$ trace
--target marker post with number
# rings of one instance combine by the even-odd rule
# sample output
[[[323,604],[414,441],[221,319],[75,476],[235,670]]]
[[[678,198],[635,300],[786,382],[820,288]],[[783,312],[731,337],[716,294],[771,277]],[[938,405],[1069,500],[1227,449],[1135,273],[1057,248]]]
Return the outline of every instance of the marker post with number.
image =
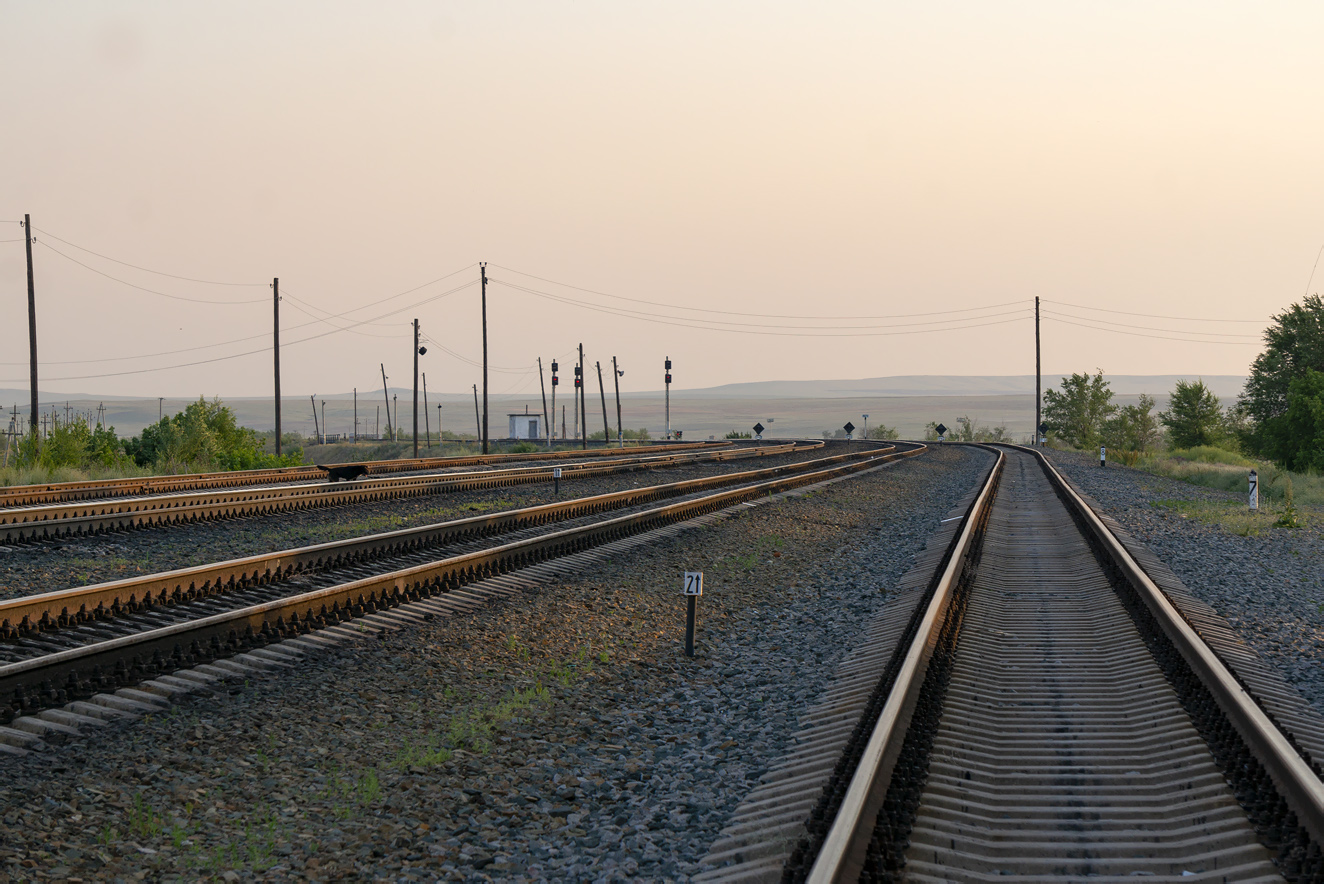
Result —
[[[684,572],[682,593],[687,599],[687,614],[685,648],[686,657],[694,657],[694,637],[697,609],[697,598],[703,594],[703,572]]]
[[[1258,475],[1256,470],[1249,471],[1249,509],[1254,510],[1258,510]]]
[[[559,484],[562,472],[560,467],[553,468],[554,492],[559,497]]]
[[[1101,446],[1099,450],[1099,464],[1102,469],[1106,467],[1106,446]]]

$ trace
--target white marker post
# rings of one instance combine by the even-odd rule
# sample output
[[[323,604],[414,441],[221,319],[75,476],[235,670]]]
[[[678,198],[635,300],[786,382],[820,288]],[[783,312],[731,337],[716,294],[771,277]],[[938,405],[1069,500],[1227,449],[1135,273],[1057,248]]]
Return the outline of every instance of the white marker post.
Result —
[[[553,469],[554,489],[554,493],[559,497],[559,483],[562,473],[560,466]]]
[[[1106,468],[1106,447],[1101,446],[1099,452],[1099,462],[1101,468]]]
[[[687,617],[685,647],[686,656],[694,657],[694,637],[697,609],[697,598],[703,594],[703,572],[684,572],[684,577],[682,594],[687,598]]]
[[[1257,471],[1252,469],[1249,474],[1249,506],[1250,510],[1258,510],[1258,478]]]

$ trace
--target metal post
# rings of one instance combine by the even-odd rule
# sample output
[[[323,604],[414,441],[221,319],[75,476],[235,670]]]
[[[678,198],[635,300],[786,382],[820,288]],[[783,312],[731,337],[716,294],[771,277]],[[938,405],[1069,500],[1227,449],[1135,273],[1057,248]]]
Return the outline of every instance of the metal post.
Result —
[[[315,394],[309,396],[312,407],[315,424],[315,439],[317,439],[319,444],[321,444],[321,431],[318,422],[318,418],[316,400]]]
[[[327,435],[327,427],[325,421],[325,400],[321,400],[321,416],[322,438],[322,443],[326,445]]]
[[[609,447],[609,428],[605,398],[605,390],[600,362],[595,361],[595,365],[599,381],[601,404],[604,423],[604,448]]]
[[[669,411],[669,390],[671,382],[671,370],[672,364],[670,358],[666,357],[664,365],[665,374],[664,378],[665,382],[665,439],[670,440],[671,434]]]
[[[392,420],[394,428],[392,441],[398,441],[398,394],[394,394],[392,398],[394,409],[393,407]]]
[[[429,450],[431,446],[430,429],[430,423],[428,411],[428,406],[426,386],[426,374],[422,373],[423,383],[423,393],[424,407],[425,427],[426,441],[427,447]]]
[[[578,364],[577,402],[579,431],[583,450],[587,450],[587,424],[586,401],[584,393],[585,380],[583,370],[584,363],[583,354],[583,347],[581,342],[578,346],[579,359]]]
[[[357,441],[357,428],[358,424],[357,411],[357,388],[355,387],[353,392],[354,396],[354,418],[352,438],[352,443],[356,445]]]
[[[25,213],[23,225],[25,232],[27,271],[28,306],[30,355],[30,378],[31,422],[34,438],[34,452],[39,448],[39,438],[36,433],[39,407],[38,398],[38,365],[36,319],[35,314],[35,291],[34,270],[32,254],[32,232],[30,215]]]
[[[394,441],[394,435],[391,422],[390,399],[387,384],[387,377],[384,371],[384,362],[381,366],[381,370],[383,382],[383,389],[385,404],[387,409],[388,425],[388,433]],[[378,425],[378,439],[380,442],[380,434]],[[380,412],[378,418],[378,423],[380,418]]]
[[[1040,329],[1040,314],[1039,310],[1040,298],[1035,296],[1035,338],[1036,360],[1036,389],[1035,394],[1036,416],[1033,430],[1036,447],[1040,445],[1042,436],[1041,429],[1041,391],[1042,387],[1041,378]]]
[[[486,294],[487,280],[485,270],[485,262],[480,262],[482,302],[482,339],[483,361],[483,402],[481,431],[482,451],[483,455],[489,453],[488,410],[488,353],[487,330]]]
[[[539,368],[540,386],[542,397],[544,424],[544,430],[548,435],[548,442],[550,448],[550,430],[547,425],[548,421],[548,409],[546,393],[541,357],[537,359]]]
[[[279,329],[280,325],[279,308],[280,299],[279,295],[278,278],[273,278],[273,315],[274,391],[275,419],[275,453],[278,458],[282,454],[281,435],[282,431],[281,410],[280,360],[280,344]]]
[[[413,458],[418,459],[417,423],[418,419],[418,387],[419,329],[419,323],[417,317],[413,321],[413,329],[414,333],[413,340],[413,362],[414,366],[413,387],[413,421],[412,425],[413,441]]]
[[[617,358],[613,356],[612,361],[618,423],[618,447],[623,447],[623,432],[621,418],[621,406],[619,388],[619,377],[622,373],[617,367]]]
[[[694,657],[694,637],[697,608],[697,597],[690,594],[687,598],[687,613],[685,647],[685,652],[687,657]]]
[[[479,411],[477,386],[475,383],[474,388],[475,414],[477,429],[477,435],[480,443],[482,439],[482,423]]]

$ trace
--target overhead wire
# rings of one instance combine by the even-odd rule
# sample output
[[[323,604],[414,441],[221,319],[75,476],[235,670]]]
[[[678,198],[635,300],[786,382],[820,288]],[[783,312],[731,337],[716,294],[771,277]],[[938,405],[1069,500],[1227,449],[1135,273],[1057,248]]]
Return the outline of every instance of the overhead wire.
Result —
[[[256,287],[270,285],[266,282],[225,282],[201,279],[168,273],[147,268],[107,256],[62,238],[48,231],[34,226],[34,230],[52,238],[71,247],[103,259],[125,266],[145,272],[176,279],[209,285],[243,287]]]
[[[1052,303],[1077,309],[1111,313],[1125,315],[1181,321],[1217,322],[1234,323],[1264,323],[1264,319],[1219,319],[1200,317],[1160,315],[1116,310],[1076,304],[1057,300],[1042,299],[1042,303]]]
[[[1259,334],[1227,333],[1192,331],[1181,329],[1156,328],[1147,326],[1135,325],[1090,317],[1083,317],[1046,309],[1041,312],[1047,315],[1063,317],[1125,328],[1179,334],[1196,335],[1210,337],[1261,339]]]
[[[710,308],[691,307],[617,295],[564,283],[494,264],[487,266],[504,270],[544,282],[599,296],[659,307],[725,315],[770,319],[796,319],[825,321],[859,319],[869,320],[880,319],[912,318],[922,316],[946,315],[992,309],[1022,303],[1018,300],[980,307],[961,308],[950,310],[903,314],[873,315],[844,315],[816,316],[789,314],[765,314],[718,310]]]
[[[105,272],[65,254],[43,240],[33,240],[40,245],[71,262],[113,281],[138,290],[170,299],[195,303],[212,304],[228,306],[238,306],[266,302],[265,298],[232,301],[194,298],[180,295],[176,295],[147,288],[111,275]]]
[[[1251,346],[1256,342],[1250,341],[1205,340],[1157,335],[1112,328],[1104,328],[1071,321],[1055,316],[1049,316],[1047,321],[1070,325],[1093,330],[1125,335],[1189,343]]]

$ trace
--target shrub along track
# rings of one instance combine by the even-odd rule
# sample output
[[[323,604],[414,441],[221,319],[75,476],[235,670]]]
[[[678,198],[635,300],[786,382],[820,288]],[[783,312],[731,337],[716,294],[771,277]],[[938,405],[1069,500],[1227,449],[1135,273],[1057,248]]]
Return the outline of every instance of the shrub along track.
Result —
[[[243,649],[446,591],[492,576],[723,509],[751,499],[845,475],[924,452],[923,445],[902,445],[826,457],[805,463],[652,487],[411,530],[0,603],[10,662],[0,665],[0,696],[14,715],[138,682],[149,675],[227,656]],[[487,535],[515,531],[524,536],[435,560],[430,548],[449,543],[476,544]],[[582,524],[545,531],[538,527],[562,518],[578,519]],[[696,493],[683,501],[639,508],[652,500]],[[598,517],[605,510],[629,506],[636,511],[606,519]],[[23,742],[29,737],[0,731],[0,736]],[[129,634],[116,636],[120,622],[132,626]],[[708,489],[733,484],[739,487],[711,494]],[[402,555],[416,562],[399,569]],[[316,589],[298,584],[313,578]]]
[[[211,490],[31,506],[14,506],[0,510],[0,542],[17,542],[94,534],[142,527],[286,512],[303,509],[475,490],[495,489],[514,485],[553,481],[553,465],[476,472],[416,475],[361,480],[347,483],[327,482],[263,486],[239,490]],[[564,479],[569,480],[703,462],[714,462],[775,456],[802,449],[823,447],[824,442],[792,443],[658,454],[573,462],[559,465]]]
[[[791,881],[899,880],[988,881],[1004,877],[1128,880],[1137,875],[1168,880],[1324,880],[1324,787],[1317,758],[1324,757],[1324,721],[1246,665],[1244,644],[1160,589],[1119,537],[1036,452],[1008,448],[986,485],[907,580],[910,592],[868,645],[855,654],[802,731],[800,748],[765,777],[711,850],[701,881],[733,881],[777,874]]]

